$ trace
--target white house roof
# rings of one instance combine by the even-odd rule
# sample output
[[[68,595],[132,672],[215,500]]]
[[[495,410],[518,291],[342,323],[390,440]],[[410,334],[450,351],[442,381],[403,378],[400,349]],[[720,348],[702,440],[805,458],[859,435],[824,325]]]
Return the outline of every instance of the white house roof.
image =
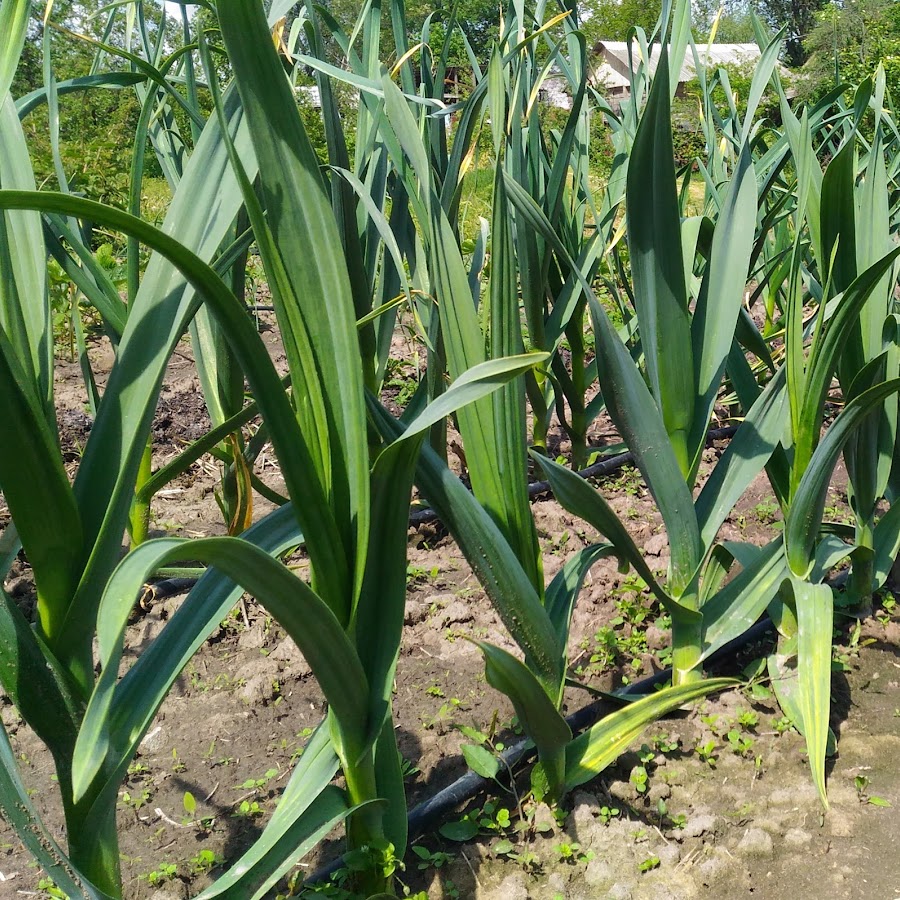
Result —
[[[604,60],[595,68],[597,80],[609,87],[625,86],[629,84],[628,73],[630,69],[628,43],[602,40],[596,43],[593,50],[595,56],[599,56]],[[698,45],[697,49],[701,64],[705,63],[706,67],[714,67],[725,64],[753,64],[759,60],[761,52],[758,46],[754,43],[723,44]],[[695,75],[694,55],[688,47],[679,75],[679,83],[690,81]],[[659,57],[660,48],[658,44],[654,44],[651,51],[651,58],[649,62],[651,73],[655,72]],[[632,44],[632,58],[636,66],[640,59],[640,46],[635,40]]]
[[[610,90],[621,88],[630,88],[630,82],[629,78],[614,69],[608,62],[604,61],[595,66],[594,73],[593,82],[598,85]]]
[[[303,99],[314,108],[321,109],[321,100],[318,86],[311,85],[296,85],[295,90],[296,96]]]

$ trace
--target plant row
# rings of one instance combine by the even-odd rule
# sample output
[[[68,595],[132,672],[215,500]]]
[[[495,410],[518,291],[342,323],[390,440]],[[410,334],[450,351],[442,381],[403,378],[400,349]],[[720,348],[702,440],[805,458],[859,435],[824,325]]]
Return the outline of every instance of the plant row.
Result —
[[[813,107],[793,108],[779,78],[780,39],[758,26],[759,59],[746,98],[735,97],[725,71],[707,72],[690,30],[690,2],[667,3],[653,36],[636,29],[630,96],[616,112],[596,89],[575,6],[513,0],[505,5],[489,59],[471,53],[470,92],[453,106],[443,102],[451,34],[467,41],[452,13],[410,38],[401,0],[367,0],[350,35],[317,5],[237,0],[150,22],[142,0],[113,6],[92,72],[58,83],[46,53],[43,88],[16,100],[8,92],[28,30],[29,2],[2,0],[0,33],[11,36],[0,51],[0,351],[0,484],[11,518],[0,539],[4,573],[22,551],[34,574],[38,609],[31,623],[5,591],[0,598],[0,678],[5,692],[53,755],[68,834],[65,849],[48,833],[27,797],[5,730],[0,735],[0,808],[60,890],[78,898],[122,897],[115,809],[119,789],[143,737],[179,674],[246,589],[274,616],[303,652],[329,705],[261,838],[201,897],[260,897],[342,821],[355,891],[388,896],[407,843],[406,805],[391,704],[404,615],[410,495],[415,485],[458,543],[520,652],[480,642],[489,685],[507,695],[538,755],[530,790],[551,804],[600,773],[657,717],[733,682],[704,676],[704,661],[768,613],[779,633],[767,665],[782,710],[805,737],[812,774],[824,804],[835,595],[828,577],[849,558],[848,594],[862,605],[883,585],[900,546],[895,457],[900,367],[896,312],[899,134],[881,70],[856,88],[851,105],[842,86]],[[583,579],[605,557],[640,576],[671,619],[672,684],[631,702],[575,737],[562,714],[570,624]],[[59,191],[37,190],[21,119],[41,108],[56,133],[62,94],[98,89],[135,91],[140,107],[127,210],[88,201],[70,189],[57,149]],[[50,259],[101,320],[116,361],[103,390],[96,385],[79,316],[72,323],[94,422],[73,482],[64,467],[55,415]],[[601,492],[573,472],[589,460],[591,428],[606,415],[638,467],[664,524],[672,561],[658,578]],[[229,537],[148,539],[153,496],[208,451],[223,462],[220,501]],[[213,429],[167,465],[155,468],[150,431],[167,363],[187,332]],[[161,571],[187,561],[207,567],[170,622],[123,676],[120,667],[131,608],[142,586]],[[546,580],[527,488],[530,468],[549,482],[558,501],[601,536]],[[785,516],[784,533],[763,547],[721,540],[722,525],[761,472]],[[702,86],[698,118],[706,153],[676,170],[671,109],[685,55],[693,55]],[[385,406],[395,332],[413,327],[426,362],[399,418]],[[248,312],[245,275],[259,255],[288,365],[277,372]],[[322,166],[298,111],[295,84],[310,71],[316,77],[329,164]],[[161,228],[140,215],[147,148],[168,180],[173,196]],[[470,238],[461,223],[466,177],[476,168],[491,177],[490,214]],[[848,471],[852,527],[822,522],[828,487],[841,456]],[[603,117],[616,153],[605,185],[590,180],[591,117]],[[92,249],[98,229],[128,239],[123,293]],[[553,130],[540,121],[540,89],[550,77],[564,79],[573,105]],[[708,430],[724,411],[739,424],[726,452],[700,475]],[[347,148],[335,92],[359,95],[353,154]],[[266,445],[277,455],[285,493],[274,492],[253,469]],[[465,449],[467,485],[448,466],[448,421],[451,417]],[[554,421],[570,439],[572,469],[546,452]],[[300,546],[310,564],[302,580],[281,559]],[[278,503],[275,512],[253,521],[254,491]],[[766,94],[777,99],[779,122],[756,115]],[[386,30],[393,42],[390,68],[382,59]]]

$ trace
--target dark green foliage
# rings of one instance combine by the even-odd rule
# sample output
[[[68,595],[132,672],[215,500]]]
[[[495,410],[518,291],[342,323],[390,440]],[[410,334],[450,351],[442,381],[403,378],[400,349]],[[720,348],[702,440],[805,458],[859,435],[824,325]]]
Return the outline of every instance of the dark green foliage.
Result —
[[[605,178],[609,175],[614,153],[610,131],[600,112],[594,112],[591,117],[590,132],[589,157],[592,174]],[[551,142],[553,133],[561,133],[570,114],[569,110],[543,104],[540,108],[540,122],[546,140]]]
[[[115,90],[96,90],[67,94],[59,97],[60,154],[70,189],[92,199],[122,208],[126,202],[133,141],[140,110],[134,91],[129,89]],[[47,104],[41,104],[22,121],[39,187],[58,188],[52,157]],[[89,74],[97,48],[62,32],[52,32],[50,38],[53,73],[57,82]],[[44,86],[41,58],[45,31],[37,17],[31,27],[12,89],[13,97],[20,97]],[[54,19],[81,33],[85,26],[74,12],[67,17]],[[151,151],[148,155],[148,174],[157,176],[161,174]],[[106,69],[110,69],[116,60],[107,59]]]
[[[900,5],[892,0],[848,0],[840,6],[830,6],[819,14],[817,22],[806,43],[807,49],[811,55],[806,67],[808,74],[803,91],[813,100],[825,94],[834,87],[836,78],[844,84],[857,84],[873,74],[879,62],[885,67],[887,87],[893,98],[900,96]]]
[[[648,35],[653,31],[662,7],[660,0],[651,0],[647,2],[640,0],[585,0],[579,4],[580,22],[588,41],[589,46],[602,39],[618,41],[626,40],[631,29],[636,26],[642,27]]]
[[[815,26],[818,14],[825,4],[825,0],[757,0],[756,6],[757,12],[775,31],[786,25],[784,60],[791,66],[800,66],[807,60],[810,52],[806,44],[807,38]]]

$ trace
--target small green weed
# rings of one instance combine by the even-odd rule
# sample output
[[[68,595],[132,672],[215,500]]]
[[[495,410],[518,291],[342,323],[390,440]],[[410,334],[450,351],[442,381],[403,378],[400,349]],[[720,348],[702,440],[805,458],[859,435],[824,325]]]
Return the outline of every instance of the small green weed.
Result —
[[[508,839],[503,839],[494,844],[492,849],[495,854],[499,856],[503,856],[519,865],[528,872],[532,874],[536,874],[541,870],[542,866],[541,862],[537,854],[530,850],[524,849],[520,851],[514,843]]]
[[[618,817],[620,814],[620,808],[610,807],[604,805],[599,809],[597,817],[601,824],[606,825],[614,818]]]
[[[250,778],[241,784],[236,786],[236,789],[250,790],[263,788],[274,778],[278,775],[278,770],[274,768],[270,768],[261,778]]]
[[[854,780],[859,802],[883,808],[890,808],[892,804],[889,800],[879,796],[870,794],[868,791],[870,780],[866,775],[857,775]]]
[[[177,864],[169,862],[164,862],[159,864],[157,868],[141,877],[151,886],[158,885],[175,878],[177,874]]]
[[[644,766],[637,766],[632,769],[629,779],[630,782],[639,794],[645,794],[649,786],[649,776],[647,770]]]
[[[38,882],[37,886],[38,890],[44,891],[47,895],[55,900],[68,900],[67,895],[57,886],[53,880],[48,877],[42,877]]]
[[[411,850],[419,859],[417,867],[420,872],[431,868],[435,869],[439,869],[448,864],[455,858],[453,854],[443,851],[430,851],[426,848],[420,845],[413,845]]]
[[[215,867],[221,865],[225,862],[225,858],[211,850],[207,849],[202,849],[193,857],[188,862],[188,867],[191,873],[195,875],[207,874]]]
[[[582,851],[581,845],[577,842],[567,843],[564,842],[557,845],[554,849],[560,861],[568,864],[585,863],[594,858],[594,852],[590,850]]]
[[[717,759],[716,754],[716,743],[712,739],[703,744],[698,744],[695,749],[697,754],[701,761],[705,762],[711,768],[715,768]]]

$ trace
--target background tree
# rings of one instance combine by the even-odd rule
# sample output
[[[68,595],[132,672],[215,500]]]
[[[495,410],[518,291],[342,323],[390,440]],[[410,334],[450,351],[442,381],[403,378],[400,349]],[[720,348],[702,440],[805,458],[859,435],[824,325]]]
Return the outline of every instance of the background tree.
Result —
[[[490,55],[491,46],[498,36],[500,3],[496,0],[459,0],[457,7],[457,17],[478,59],[486,63]],[[454,5],[453,0],[407,0],[405,7],[410,44],[418,43],[425,20],[431,15],[431,33],[429,42],[434,53],[440,52],[446,31],[445,27]],[[361,10],[359,0],[331,0],[326,5],[330,12],[343,26],[349,34]],[[383,58],[386,62],[392,58],[394,51],[394,42],[390,24],[389,12],[385,12],[382,19],[383,47]],[[464,65],[467,61],[464,44],[458,39],[451,48],[454,62]]]
[[[124,205],[128,185],[132,144],[140,109],[134,90],[128,88],[113,90],[92,90],[63,94],[59,99],[60,153],[64,170],[71,189],[93,199],[117,206]],[[85,8],[71,0],[59,0],[54,4],[49,33],[50,55],[53,73],[57,83],[90,73],[97,51],[91,43],[73,38],[71,32],[101,38],[102,21],[85,17]],[[31,25],[18,71],[12,85],[12,95],[17,98],[45,86],[42,65],[45,30],[42,19],[43,7],[35,4]],[[52,157],[47,104],[40,104],[23,121],[38,183],[57,188]],[[120,16],[119,28],[108,37],[109,43],[121,45],[124,39],[122,27],[124,16]],[[124,67],[111,55],[105,55],[100,71]],[[152,174],[160,174],[153,153],[146,157]],[[148,10],[148,23],[153,27],[153,10]]]
[[[655,26],[661,11],[661,0],[584,0],[579,5],[579,15],[582,29],[585,33],[589,46],[600,40],[625,41],[632,27],[641,26],[649,36]]]
[[[747,0],[727,0],[724,4],[719,0],[693,0],[693,31],[696,41],[707,41],[717,15],[719,16],[714,40],[719,43],[749,43],[755,41],[751,15],[751,8]]]
[[[834,86],[836,73],[840,82],[856,84],[872,74],[879,63],[884,64],[888,88],[894,98],[900,97],[900,4],[891,0],[845,0],[840,4],[831,4],[820,12],[806,45],[810,55],[805,67],[805,92],[814,97],[825,93]]]
[[[792,66],[800,66],[807,60],[809,53],[806,47],[806,42],[817,23],[817,15],[825,4],[825,0],[756,0],[758,13],[775,31],[786,25],[785,46],[785,61]]]

